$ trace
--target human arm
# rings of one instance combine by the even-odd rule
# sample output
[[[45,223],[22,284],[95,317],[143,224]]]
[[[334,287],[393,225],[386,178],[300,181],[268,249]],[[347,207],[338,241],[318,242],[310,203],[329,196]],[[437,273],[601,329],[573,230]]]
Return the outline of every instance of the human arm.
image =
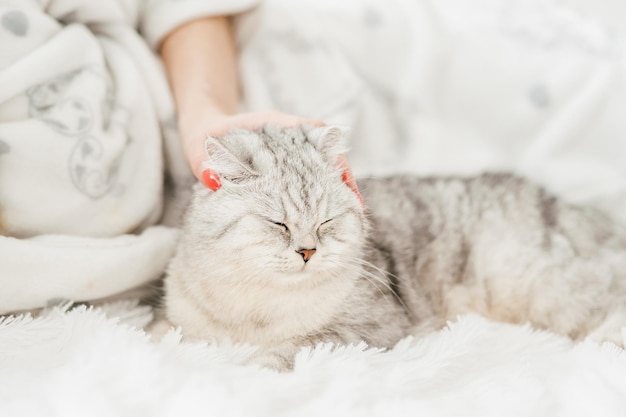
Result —
[[[267,124],[283,126],[294,126],[302,124],[323,125],[321,121],[304,118],[275,111],[244,113],[238,113],[240,92],[237,74],[237,52],[230,19],[224,15],[193,20],[172,31],[164,40],[161,47],[161,52],[178,111],[178,123],[183,151],[195,177],[209,186],[203,175],[205,168],[203,164],[206,158],[204,143],[206,136],[219,137],[234,129],[240,128],[255,129]],[[346,184],[355,191],[361,199],[356,183],[346,160],[342,159],[340,163]]]
[[[172,31],[164,40],[161,47],[161,52],[178,112],[178,124],[184,153],[195,176],[202,181],[202,163],[205,159],[204,141],[207,136],[221,136],[236,128],[254,129],[267,124],[290,126],[306,123],[320,125],[324,123],[274,111],[270,111],[238,114],[240,91],[238,81],[236,49],[230,18],[223,16],[218,16],[193,20]]]

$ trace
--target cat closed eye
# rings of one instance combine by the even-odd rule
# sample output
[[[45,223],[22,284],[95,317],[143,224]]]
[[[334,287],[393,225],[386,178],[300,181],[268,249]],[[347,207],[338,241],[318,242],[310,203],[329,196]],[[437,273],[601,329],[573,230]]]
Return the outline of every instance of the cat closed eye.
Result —
[[[285,231],[289,231],[289,230],[288,226],[281,222],[271,221],[270,219],[270,222],[279,227],[285,230]]]
[[[320,223],[316,231],[318,238],[320,238],[328,232],[328,227],[330,224],[334,219],[335,218],[331,218]]]

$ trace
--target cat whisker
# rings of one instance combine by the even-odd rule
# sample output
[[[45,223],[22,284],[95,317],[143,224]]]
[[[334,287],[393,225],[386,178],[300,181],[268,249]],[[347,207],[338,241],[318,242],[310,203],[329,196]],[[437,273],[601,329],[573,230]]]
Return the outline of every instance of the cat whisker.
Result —
[[[368,273],[367,271],[362,271],[365,273],[360,276],[363,278],[377,290],[383,297],[387,294],[382,288],[377,285],[377,283],[383,284],[383,286],[387,288],[388,292],[394,293],[390,289],[386,284],[386,283],[380,280],[380,278]],[[329,272],[333,279],[341,279],[339,272],[330,270]],[[332,261],[331,259],[331,264],[343,267],[345,265],[340,262]]]
[[[389,285],[385,280],[378,276],[366,270],[361,269],[360,273],[361,277],[365,279],[369,283],[380,292],[380,294],[384,296],[389,293],[393,294],[395,298],[397,296]],[[331,263],[338,266],[345,267],[346,263],[341,261],[348,260],[345,258],[338,258],[331,259]],[[383,288],[387,290],[387,292],[383,291]],[[378,284],[382,285],[382,289]],[[340,276],[336,273],[337,277]],[[398,300],[401,302],[403,300]]]
[[[363,259],[354,257],[335,257],[340,261],[345,261],[346,263],[362,267],[369,267],[378,272],[379,272],[380,276],[364,268],[361,269],[361,275],[365,278],[382,293],[382,290],[374,283],[378,283],[384,286],[394,297],[406,312],[408,313],[409,309],[402,298],[397,293],[389,282],[385,278],[392,276],[395,277],[393,274],[387,272]],[[398,288],[403,283],[396,277],[398,283]],[[405,286],[405,290],[409,288]]]
[[[250,272],[253,271],[259,271],[258,263],[252,261],[258,261],[259,256],[251,256],[244,258],[239,258],[237,264],[237,268],[232,268],[227,271],[222,271],[211,276],[213,276],[221,281],[229,280],[239,274],[246,272],[246,280],[236,280],[236,285],[241,285],[242,282],[261,281],[260,279],[249,279],[260,276],[260,274],[256,275],[251,275]]]
[[[362,263],[360,263],[358,258],[354,258],[338,256],[329,256],[328,259],[336,265],[343,266],[347,264],[353,265],[359,267],[366,266]],[[361,273],[366,274],[377,282],[383,285],[390,290],[391,288],[384,278],[382,278],[362,268],[361,269]],[[384,271],[380,270],[382,276],[385,276]]]
[[[415,290],[411,287],[406,285],[406,283],[396,275],[389,272],[363,259],[351,257],[346,260],[352,261],[358,264],[358,265],[368,267],[378,272],[386,278],[394,278],[395,280],[393,286],[396,286],[401,289],[408,291],[412,291]]]

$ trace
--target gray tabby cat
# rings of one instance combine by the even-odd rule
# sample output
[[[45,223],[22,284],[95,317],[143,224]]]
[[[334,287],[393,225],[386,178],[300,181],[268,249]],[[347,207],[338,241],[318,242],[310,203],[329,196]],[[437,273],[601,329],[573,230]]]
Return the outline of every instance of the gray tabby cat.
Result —
[[[370,346],[391,347],[402,337],[435,329],[464,312],[475,312],[493,319],[516,323],[528,323],[578,339],[589,336],[622,344],[621,326],[626,325],[626,232],[596,211],[564,203],[534,184],[509,174],[486,174],[471,178],[423,178],[404,176],[359,181],[365,204],[343,183],[338,161],[345,150],[341,131],[335,127],[282,129],[266,128],[257,132],[241,131],[219,140],[207,139],[208,163],[221,177],[223,186],[214,192],[201,186],[197,187],[187,215],[181,241],[166,278],[166,314],[171,323],[181,327],[186,338],[215,340],[228,339],[262,347],[254,362],[280,369],[289,368],[299,347],[324,342],[348,343],[367,342]]]

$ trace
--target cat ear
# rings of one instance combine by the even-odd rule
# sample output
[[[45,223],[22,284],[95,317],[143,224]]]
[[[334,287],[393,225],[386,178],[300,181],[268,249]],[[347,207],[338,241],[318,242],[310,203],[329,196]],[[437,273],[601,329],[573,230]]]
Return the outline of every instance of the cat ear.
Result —
[[[209,170],[218,177],[234,183],[240,183],[254,176],[253,172],[241,162],[237,156],[224,146],[215,138],[211,137],[207,137],[205,141],[205,150],[208,158],[202,164],[204,169]]]
[[[309,136],[313,138],[317,137],[316,141],[318,150],[323,154],[327,156],[330,160],[334,162],[338,161],[339,157],[347,152],[348,148],[346,140],[346,134],[348,129],[344,127],[332,126],[322,126],[324,127],[319,127],[312,130]]]
[[[317,149],[323,154],[335,165],[340,169],[341,173],[342,181],[355,193],[362,205],[364,205],[363,199],[358,189],[357,184],[353,176],[347,161],[344,155],[348,150],[346,138],[346,134],[349,130],[348,128],[335,126],[316,127],[311,133],[309,137],[317,135]]]

